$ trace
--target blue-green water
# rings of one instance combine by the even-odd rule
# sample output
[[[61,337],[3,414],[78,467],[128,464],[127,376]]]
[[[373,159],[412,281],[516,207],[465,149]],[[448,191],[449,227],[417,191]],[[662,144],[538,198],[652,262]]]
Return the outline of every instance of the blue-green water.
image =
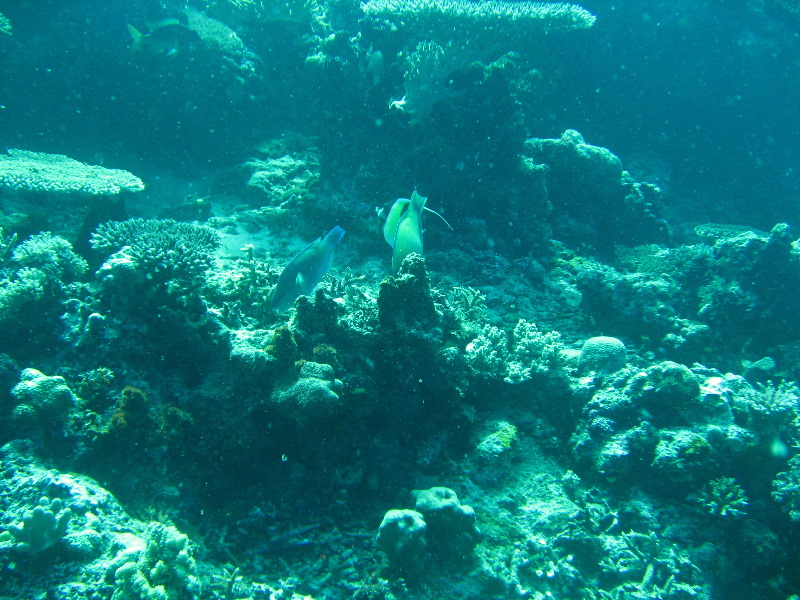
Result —
[[[455,0],[199,0],[183,2],[0,2],[0,547],[0,599],[459,599],[796,598],[800,591],[800,231],[800,111],[800,4],[792,0],[556,4]]]

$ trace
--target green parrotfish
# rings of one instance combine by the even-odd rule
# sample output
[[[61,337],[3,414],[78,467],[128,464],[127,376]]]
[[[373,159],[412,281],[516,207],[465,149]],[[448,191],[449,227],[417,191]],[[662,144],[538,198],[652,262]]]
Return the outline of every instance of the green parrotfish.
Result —
[[[331,265],[335,248],[345,235],[345,231],[337,225],[323,237],[316,240],[307,246],[294,257],[281,272],[271,300],[271,308],[276,311],[281,312],[288,310],[299,296],[311,294],[329,269]]]
[[[393,246],[392,269],[397,271],[405,257],[412,253],[423,254],[422,226],[422,213],[427,199],[414,190],[409,204],[406,210],[398,216]]]
[[[423,249],[422,238],[422,210],[428,211],[436,215],[452,230],[450,224],[437,212],[425,206],[427,199],[414,190],[411,199],[401,198],[377,210],[378,216],[384,219],[383,232],[384,239],[393,249],[393,269],[397,270],[405,257],[412,252],[422,254]]]

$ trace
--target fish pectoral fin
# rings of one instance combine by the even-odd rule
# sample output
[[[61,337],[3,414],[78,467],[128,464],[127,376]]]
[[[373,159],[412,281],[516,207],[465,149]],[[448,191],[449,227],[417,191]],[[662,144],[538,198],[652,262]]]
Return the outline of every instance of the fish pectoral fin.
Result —
[[[302,272],[298,272],[295,282],[295,288],[298,289],[302,289],[305,284],[306,280]]]

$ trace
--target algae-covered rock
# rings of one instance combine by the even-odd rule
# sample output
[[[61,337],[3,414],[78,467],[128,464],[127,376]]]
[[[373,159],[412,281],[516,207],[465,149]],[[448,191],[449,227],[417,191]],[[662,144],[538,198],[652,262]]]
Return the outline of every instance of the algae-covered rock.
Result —
[[[387,556],[391,562],[404,569],[411,570],[422,568],[428,556],[425,534],[427,526],[424,520],[423,515],[416,511],[407,509],[392,509],[385,514],[379,528],[377,539],[378,546]]]
[[[698,379],[688,367],[674,362],[665,361],[650,367],[630,380],[627,391],[638,405],[650,412],[655,422],[661,425],[667,425],[673,423],[683,423],[688,420],[688,411],[694,411],[700,407],[700,384]]]
[[[490,423],[487,432],[480,440],[476,447],[479,457],[485,461],[491,462],[500,457],[508,454],[513,447],[518,441],[518,435],[517,428],[512,424],[506,421],[501,421]]]
[[[462,560],[466,559],[480,539],[480,532],[477,527],[475,513],[471,506],[463,505],[459,502],[457,495],[452,489],[444,487],[434,487],[426,490],[415,490],[411,492],[415,500],[415,510],[422,514],[428,526],[428,542],[431,552],[439,553],[444,557]]]
[[[547,186],[552,204],[561,207],[563,218],[555,223],[556,237],[568,243],[593,245],[601,253],[612,253],[615,242],[626,245],[669,240],[668,226],[661,216],[661,190],[655,185],[636,181],[623,167],[619,158],[606,148],[587,144],[579,132],[567,129],[559,139],[528,139],[525,144],[531,159],[548,165]]]
[[[379,322],[382,329],[387,332],[396,331],[402,335],[414,332],[429,332],[440,325],[440,317],[436,310],[424,258],[418,254],[412,253],[404,259],[396,276],[391,276],[381,281],[378,299]]]
[[[662,430],[658,433],[661,439],[656,449],[652,466],[655,475],[662,483],[683,485],[690,484],[695,484],[708,479],[714,472],[715,464],[715,454],[711,446],[703,436],[685,429]]]

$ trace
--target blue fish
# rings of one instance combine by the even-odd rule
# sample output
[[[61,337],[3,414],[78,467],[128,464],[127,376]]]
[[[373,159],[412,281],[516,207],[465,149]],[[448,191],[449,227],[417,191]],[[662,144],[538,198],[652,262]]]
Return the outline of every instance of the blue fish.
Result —
[[[275,311],[284,312],[293,306],[294,302],[300,295],[310,295],[330,268],[335,248],[345,235],[345,231],[337,225],[323,237],[314,241],[297,254],[287,265],[280,274],[276,287],[273,293],[270,306]]]

